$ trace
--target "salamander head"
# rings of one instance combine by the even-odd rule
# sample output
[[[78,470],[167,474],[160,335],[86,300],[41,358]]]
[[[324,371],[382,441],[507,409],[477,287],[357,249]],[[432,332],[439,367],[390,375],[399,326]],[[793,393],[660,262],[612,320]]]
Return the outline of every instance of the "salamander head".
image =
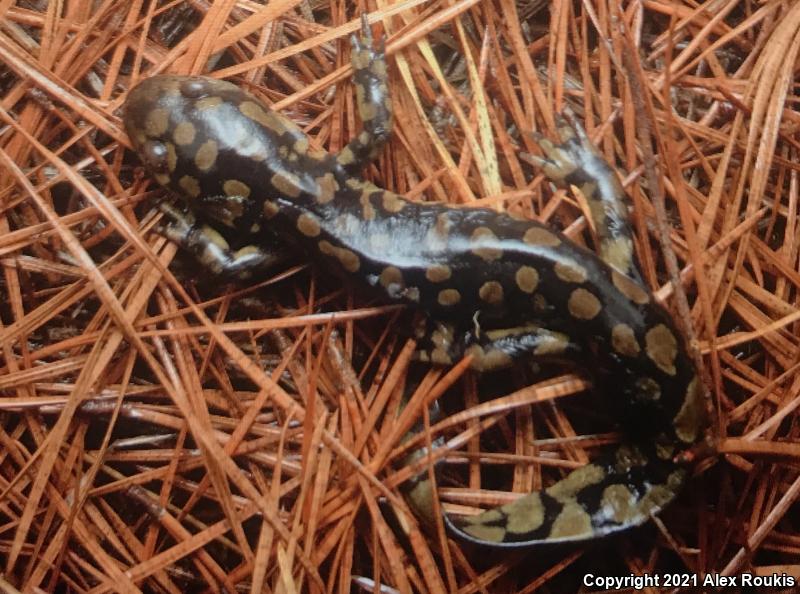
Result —
[[[192,159],[202,155],[202,144],[205,139],[219,136],[218,127],[222,119],[215,108],[226,109],[239,103],[242,94],[234,84],[205,77],[193,76],[161,75],[145,79],[129,92],[124,105],[123,121],[134,148],[146,166],[162,185],[168,185],[175,172],[178,160],[184,158]]]

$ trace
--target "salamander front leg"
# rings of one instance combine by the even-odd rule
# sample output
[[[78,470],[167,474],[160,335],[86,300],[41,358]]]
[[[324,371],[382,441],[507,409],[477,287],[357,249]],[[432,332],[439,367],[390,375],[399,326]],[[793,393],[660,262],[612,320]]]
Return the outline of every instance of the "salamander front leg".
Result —
[[[451,324],[425,321],[417,331],[417,339],[420,347],[415,355],[417,360],[442,365],[451,365],[466,355],[472,356],[471,368],[480,372],[496,371],[510,367],[515,361],[525,358],[551,358],[562,357],[571,359],[580,355],[581,349],[564,334],[546,329],[532,324],[513,328],[481,331],[477,334],[457,332]]]
[[[599,255],[605,263],[640,283],[641,278],[633,252],[632,233],[623,189],[614,172],[590,140],[580,123],[570,114],[558,118],[557,123],[561,144],[556,144],[537,133],[531,135],[545,154],[544,158],[527,155],[526,160],[539,167],[554,184],[563,187],[575,186],[581,191],[589,206],[591,219],[599,241]]]
[[[212,272],[221,276],[238,280],[245,280],[285,259],[286,254],[278,252],[271,253],[256,245],[249,245],[234,251],[220,233],[209,225],[198,223],[192,213],[179,210],[169,203],[163,202],[159,204],[159,209],[170,219],[169,223],[161,228],[161,233],[195,256],[198,261]]]
[[[357,105],[363,128],[362,132],[347,145],[336,157],[337,162],[349,175],[356,175],[371,161],[375,159],[391,134],[392,122],[392,107],[387,85],[387,68],[385,58],[384,37],[379,38],[377,50],[373,48],[373,38],[366,16],[362,13],[362,30],[360,36],[353,35],[351,39],[352,49],[351,60],[354,71],[354,81],[357,99]]]

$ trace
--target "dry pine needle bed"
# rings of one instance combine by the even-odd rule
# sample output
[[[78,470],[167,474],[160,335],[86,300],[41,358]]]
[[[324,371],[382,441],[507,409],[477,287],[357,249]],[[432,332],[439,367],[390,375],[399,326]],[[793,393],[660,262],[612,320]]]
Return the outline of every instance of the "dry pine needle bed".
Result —
[[[800,575],[800,426],[800,331],[796,68],[800,46],[800,4],[778,1],[543,2],[535,0],[414,0],[373,3],[303,0],[131,3],[75,1],[0,5],[0,584],[2,592],[601,592],[604,586],[585,577],[681,574],[702,582],[705,575],[764,577],[762,592],[793,592]],[[156,204],[166,194],[143,170],[121,125],[121,105],[136,82],[158,73],[207,74],[233,82],[300,125],[314,148],[336,153],[360,130],[348,43],[363,11],[385,40],[395,123],[393,137],[363,177],[413,200],[491,208],[544,222],[593,250],[587,203],[580,193],[552,187],[524,154],[542,154],[528,131],[556,138],[557,113],[572,109],[606,158],[617,167],[632,208],[636,251],[644,281],[684,334],[707,390],[708,444],[696,452],[691,478],[676,502],[646,525],[605,542],[501,552],[472,547],[447,535],[440,512],[475,513],[552,484],[624,437],[581,367],[520,365],[490,378],[471,373],[468,359],[443,368],[414,363],[411,312],[353,287],[298,254],[250,283],[230,283],[215,278],[157,232],[164,219]],[[403,497],[402,484],[439,460],[437,520],[422,530]],[[698,592],[691,580],[668,588],[661,579],[642,592]],[[414,447],[440,445],[431,458],[409,461]],[[431,416],[429,405],[438,400],[445,414]],[[416,443],[404,443],[416,425]]]

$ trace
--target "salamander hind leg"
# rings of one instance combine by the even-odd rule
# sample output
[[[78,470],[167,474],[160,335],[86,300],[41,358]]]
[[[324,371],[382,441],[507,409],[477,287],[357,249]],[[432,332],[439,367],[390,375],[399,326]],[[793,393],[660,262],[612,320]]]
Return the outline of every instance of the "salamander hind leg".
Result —
[[[538,134],[533,134],[534,139],[545,154],[544,158],[528,155],[527,160],[540,168],[553,183],[562,187],[575,186],[585,198],[589,208],[589,214],[599,242],[599,256],[605,263],[640,283],[641,278],[633,252],[633,236],[623,189],[615,173],[588,137],[580,123],[571,114],[558,118],[558,131],[561,141],[558,145]]]
[[[569,339],[567,335],[532,324],[505,329],[483,330],[476,336],[468,333],[464,341],[468,343],[463,353],[472,357],[471,368],[479,372],[497,371],[510,367],[515,361],[559,358],[573,359],[581,353],[580,347]]]
[[[511,503],[474,516],[454,518],[446,516],[445,520],[451,530],[462,538],[475,544],[499,547],[521,547],[543,544],[583,541],[602,537],[640,525],[674,499],[686,479],[687,471],[670,460],[661,459],[653,452],[642,451],[645,446],[621,445],[610,455],[573,471],[561,480],[544,490],[525,495]]]
[[[336,157],[338,164],[344,168],[347,173],[354,175],[360,172],[371,160],[375,159],[391,134],[392,122],[392,107],[387,85],[387,70],[383,37],[379,38],[377,50],[373,46],[373,37],[365,15],[362,15],[362,30],[360,36],[353,35],[351,39],[352,49],[351,59],[353,68],[359,115],[362,121],[363,129]]]
[[[285,254],[279,251],[269,252],[259,246],[251,245],[233,251],[219,232],[209,225],[199,223],[191,211],[182,211],[163,201],[158,208],[171,220],[159,230],[163,235],[194,255],[196,259],[213,273],[223,277],[238,280],[246,280],[285,259]]]

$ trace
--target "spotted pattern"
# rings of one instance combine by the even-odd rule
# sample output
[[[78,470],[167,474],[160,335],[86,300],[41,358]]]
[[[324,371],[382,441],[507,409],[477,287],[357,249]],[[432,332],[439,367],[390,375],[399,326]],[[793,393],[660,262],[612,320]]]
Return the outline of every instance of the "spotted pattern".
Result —
[[[570,314],[575,318],[579,320],[590,320],[597,316],[602,309],[602,305],[596,296],[588,290],[582,288],[578,288],[571,292],[568,301],[568,309]]]
[[[289,237],[297,246],[382,291],[388,297],[412,304],[430,315],[433,329],[420,359],[446,366],[468,355],[475,371],[507,369],[516,359],[580,353],[586,360],[581,369],[602,369],[614,392],[654,417],[633,420],[639,435],[652,436],[652,442],[626,440],[611,453],[510,504],[465,519],[445,519],[455,534],[483,545],[518,546],[546,541],[584,540],[639,525],[674,498],[688,475],[675,459],[701,437],[705,422],[703,390],[692,363],[666,314],[639,281],[619,180],[578,126],[559,123],[560,144],[540,138],[541,166],[552,182],[581,189],[599,238],[599,258],[541,224],[483,209],[449,209],[442,205],[416,202],[378,188],[355,175],[387,140],[392,121],[383,53],[372,48],[366,22],[352,52],[357,105],[365,129],[334,157],[315,149],[296,125],[228,82],[195,77],[164,76],[146,80],[128,94],[124,119],[131,141],[158,182],[176,190],[216,222],[245,230],[271,229]],[[247,245],[234,252],[218,232],[175,210],[165,234],[193,252],[211,270],[244,280],[273,258],[266,245]],[[414,477],[408,500],[421,516],[436,522],[428,474]]]

